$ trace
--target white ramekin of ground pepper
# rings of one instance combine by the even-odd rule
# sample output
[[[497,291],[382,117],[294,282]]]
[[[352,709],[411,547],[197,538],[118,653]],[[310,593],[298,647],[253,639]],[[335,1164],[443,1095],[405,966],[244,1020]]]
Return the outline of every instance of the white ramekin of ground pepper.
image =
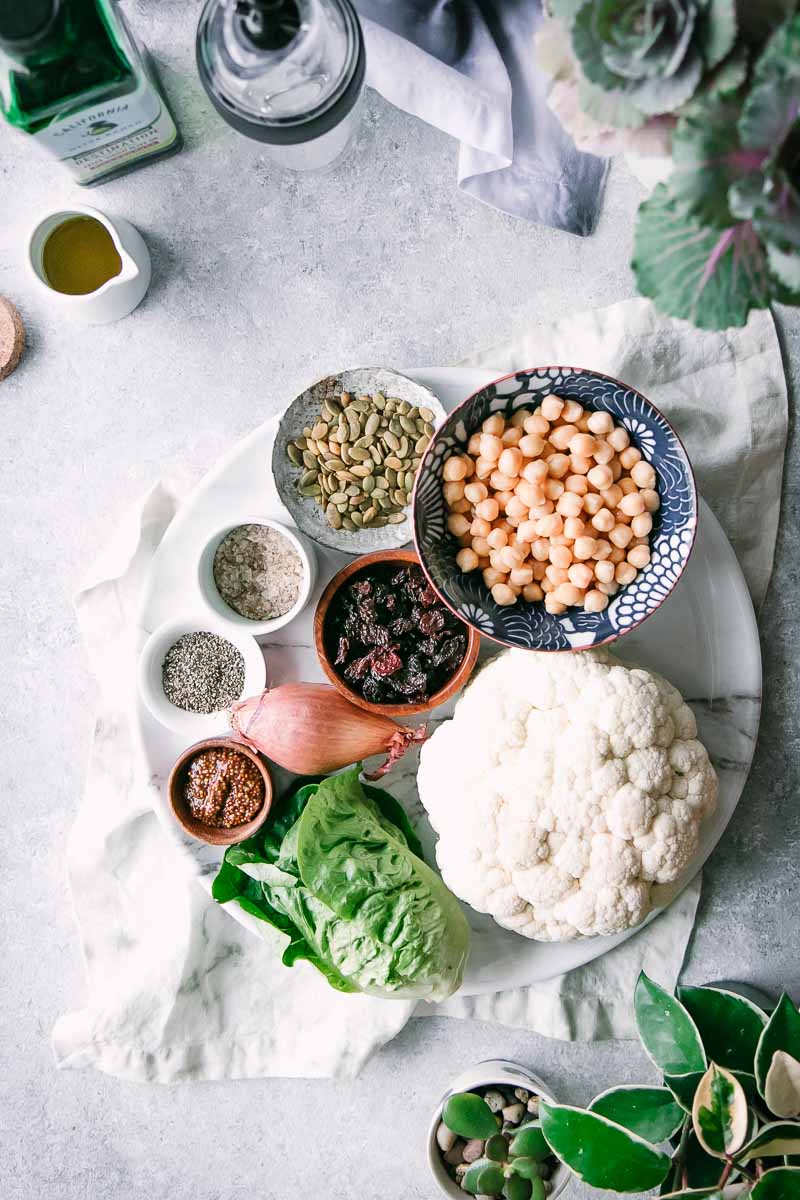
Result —
[[[310,543],[301,533],[270,518],[258,516],[246,516],[217,530],[206,542],[198,563],[198,583],[203,600],[219,619],[254,636],[269,634],[289,624],[306,606],[313,590],[317,573],[316,557]]]
[[[167,620],[149,636],[140,653],[138,675],[139,691],[144,704],[155,719],[175,732],[196,739],[224,732],[229,728],[228,713],[233,704],[246,697],[260,693],[266,683],[266,665],[261,648],[250,634],[234,629],[208,614],[199,614]]]

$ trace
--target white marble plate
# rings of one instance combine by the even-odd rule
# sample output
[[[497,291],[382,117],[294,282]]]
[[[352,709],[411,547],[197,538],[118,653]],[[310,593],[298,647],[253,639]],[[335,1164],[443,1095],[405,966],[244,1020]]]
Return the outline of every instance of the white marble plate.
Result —
[[[614,645],[616,655],[664,674],[684,694],[696,713],[699,729],[720,777],[720,802],[715,816],[703,826],[695,863],[673,889],[676,896],[713,850],[730,819],[743,790],[755,746],[761,703],[761,662],[755,615],[742,573],[724,533],[708,507],[700,501],[698,536],[692,557],[679,584],[658,612]],[[279,499],[268,470],[279,418],[273,418],[237,445],[206,476],[179,511],[156,552],[143,599],[141,622],[146,634],[175,613],[198,606],[197,559],[213,529],[255,511],[291,524],[291,519]],[[497,927],[491,919],[466,909],[473,931],[472,949],[461,994],[467,995],[520,986],[556,975],[601,956],[631,934],[556,944],[531,941]],[[293,624],[262,640],[269,680],[272,685],[292,679],[323,680],[313,647],[312,620],[316,600],[330,577],[349,558],[341,552],[319,548],[319,577],[308,608]],[[171,818],[164,788],[170,767],[187,742],[156,723],[141,703],[137,714],[148,773],[159,786],[158,814],[185,854],[188,866],[208,891],[217,868],[219,851],[188,838]],[[446,367],[407,373],[432,388],[448,409],[503,372]],[[389,777],[388,788],[407,805],[433,863],[433,837],[414,790],[415,761],[408,758]],[[259,922],[232,905],[230,915],[260,934]],[[289,778],[275,770],[275,781],[279,792]],[[446,705],[434,719],[449,715]]]

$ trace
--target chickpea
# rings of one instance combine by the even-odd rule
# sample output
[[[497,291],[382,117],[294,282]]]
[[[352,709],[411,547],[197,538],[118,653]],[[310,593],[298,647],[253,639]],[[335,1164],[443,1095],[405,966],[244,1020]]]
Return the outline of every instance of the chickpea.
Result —
[[[512,491],[500,491],[494,493],[494,497],[501,511],[505,512],[505,507],[508,503],[515,493]]]
[[[606,507],[613,511],[619,504],[624,494],[617,484],[613,484],[608,489],[600,491],[601,496]]]
[[[562,420],[573,423],[581,418],[584,414],[583,406],[575,400],[567,400],[561,413]]]
[[[620,426],[615,426],[606,436],[606,440],[618,454],[630,444],[630,438],[628,432]]]
[[[582,458],[574,454],[570,454],[570,468],[573,475],[588,475],[591,469],[591,458]]]
[[[467,467],[464,459],[460,456],[452,456],[445,461],[443,469],[443,476],[446,482],[459,481],[463,480],[467,473]]]
[[[589,484],[601,492],[611,487],[613,483],[613,473],[610,467],[607,465],[598,464],[589,471],[587,477]]]
[[[496,491],[513,491],[518,479],[516,476],[507,476],[499,470],[494,470],[489,478],[489,485]]]
[[[564,401],[554,395],[548,395],[543,399],[539,410],[542,416],[549,421],[557,420],[560,417],[565,406]]]
[[[480,457],[493,462],[497,463],[503,451],[503,445],[500,437],[493,434],[482,434],[480,441]]]
[[[617,564],[626,560],[626,552],[624,548],[613,546],[611,552],[608,556],[608,561],[614,564]]]
[[[591,458],[594,454],[598,444],[594,437],[585,433],[578,433],[573,437],[569,443],[569,451],[571,456],[582,458]]]
[[[608,596],[598,589],[593,589],[586,592],[584,600],[584,607],[587,612],[601,612],[608,606],[609,600]]]
[[[533,575],[534,581],[541,582],[546,578],[546,569],[547,563],[542,561],[534,560],[532,564]]]
[[[531,565],[524,566],[512,569],[509,576],[511,584],[517,587],[523,587],[533,582],[533,570]]]
[[[606,435],[612,431],[614,427],[614,422],[611,414],[604,411],[595,411],[590,414],[588,418],[588,427],[590,431],[596,435]]]
[[[567,455],[560,453],[555,453],[546,459],[549,477],[557,479],[562,479],[569,473],[570,467],[570,459]]]
[[[475,433],[469,439],[467,447],[467,452],[474,457],[479,456],[480,450],[480,439],[481,435],[479,433]]]
[[[558,451],[565,451],[568,447],[573,437],[578,434],[577,428],[573,425],[562,425],[552,429],[549,435],[549,441]]]
[[[504,447],[516,447],[524,435],[522,428],[510,426],[506,429],[501,438]]]
[[[576,559],[581,560],[591,559],[597,544],[596,539],[590,536],[585,535],[580,537],[576,538],[573,548],[573,554]]]
[[[555,512],[555,504],[546,498],[541,504],[531,508],[529,515],[530,519],[536,520],[549,515]]]
[[[618,458],[614,457],[608,465],[611,467],[613,478],[615,482],[619,481],[622,474],[622,468]]]
[[[467,533],[458,537],[457,541],[460,547],[467,547],[471,548],[472,536],[468,531]]]
[[[545,573],[546,577],[556,588],[562,584],[568,582],[568,574],[567,569],[559,567],[551,563],[546,568]]]
[[[591,523],[594,528],[600,532],[609,533],[614,527],[616,523],[614,515],[606,508],[601,508],[591,519]]]
[[[568,577],[570,582],[576,587],[582,589],[586,589],[592,581],[594,573],[590,567],[585,563],[573,563],[568,570]]]
[[[611,543],[604,538],[597,538],[597,546],[591,558],[597,562],[604,561],[610,557],[613,548]]]
[[[609,465],[615,457],[615,451],[604,441],[598,439],[597,448],[594,453],[593,458],[598,465]]]
[[[634,493],[638,490],[636,485],[630,477],[620,478],[618,484],[619,488],[623,491],[623,496]]]
[[[624,469],[630,471],[633,466],[641,460],[641,453],[636,446],[627,446],[619,455],[619,461]]]
[[[584,590],[580,589],[570,582],[567,581],[557,586],[554,594],[557,600],[569,606],[574,606],[582,604],[585,596]]]
[[[472,548],[479,557],[489,557],[492,552],[490,546],[485,538],[478,536],[477,537],[473,536],[472,541]]]
[[[521,523],[517,530],[517,536],[518,540],[530,543],[534,542],[537,538],[536,529],[537,522],[532,520],[528,520]]]
[[[472,571],[478,567],[479,559],[473,548],[464,548],[459,551],[456,556],[456,562],[462,572],[466,573]]]
[[[542,600],[544,594],[540,585],[535,582],[530,583],[530,584],[523,586],[522,593],[524,600],[529,603],[537,602]]]
[[[565,569],[569,568],[573,560],[573,556],[571,550],[565,545],[559,545],[553,546],[551,541],[550,556],[550,560],[553,566]]]
[[[505,574],[498,571],[491,567],[483,568],[482,575],[483,581],[487,588],[491,589],[495,584],[504,580]]]
[[[652,514],[660,509],[660,498],[657,491],[652,488],[644,488],[641,493],[645,504],[646,511]]]
[[[465,516],[459,513],[453,513],[448,517],[447,524],[448,531],[456,537],[460,537],[468,533],[470,529],[470,522]]]
[[[474,537],[488,538],[492,528],[488,521],[477,516],[472,522],[469,532]]]
[[[500,575],[504,577],[508,574],[510,569],[506,565],[500,558],[500,551],[491,550],[489,560],[490,567]]]
[[[467,483],[463,490],[464,495],[471,503],[476,504],[488,497],[488,487],[482,482],[475,482]],[[447,499],[446,487],[449,485],[445,485],[445,499]]]
[[[633,536],[632,531],[629,526],[617,523],[609,534],[609,539],[614,546],[623,549],[627,546]]]
[[[503,450],[498,461],[498,470],[502,473],[510,478],[518,476],[523,464],[523,455],[521,451],[518,447],[510,447]]]
[[[598,583],[597,588],[601,593],[612,598],[619,590],[620,584],[614,582],[609,583]]]
[[[637,569],[642,569],[650,562],[651,554],[649,547],[644,545],[638,545],[630,549],[627,556],[627,562]]]
[[[583,509],[582,498],[574,492],[566,491],[558,500],[556,506],[556,511],[565,517],[578,517]]]
[[[505,506],[505,511],[509,518],[522,518],[527,517],[530,505],[514,493],[509,499]]]
[[[493,435],[499,437],[503,432],[505,428],[505,420],[502,414],[496,412],[484,420],[481,427],[484,433]]]
[[[465,486],[463,481],[450,481],[443,484],[443,493],[445,501],[450,505],[462,498],[465,494]]]
[[[628,561],[617,563],[615,570],[615,581],[623,586],[629,584],[636,578],[637,572],[637,568]]]
[[[487,478],[495,471],[495,463],[483,457],[479,457],[475,464],[475,474],[478,480],[482,480]]]
[[[621,508],[617,507],[615,511],[615,516],[617,523],[624,525],[630,525],[632,520],[631,516],[623,512]]]
[[[631,470],[631,477],[639,488],[649,490],[655,488],[656,476],[655,471],[651,464],[647,462],[641,461],[635,464]]]
[[[564,492],[564,485],[560,479],[553,478],[549,478],[545,481],[544,488],[544,495],[548,500],[557,501]]]
[[[551,591],[545,594],[544,600],[545,608],[547,612],[553,615],[559,615],[566,611],[566,606],[555,598],[555,593]]]
[[[634,491],[623,496],[619,506],[620,510],[629,517],[634,517],[642,514],[645,510],[644,500],[638,491]]]
[[[543,562],[548,562],[550,553],[550,543],[546,538],[537,536],[535,540],[531,543],[531,555],[535,560]]]
[[[550,421],[540,411],[534,413],[526,419],[523,425],[526,434],[532,434],[544,437],[549,433],[550,427]]]
[[[522,548],[518,546],[506,546],[497,552],[499,560],[510,570],[521,567],[526,557],[526,551]]]
[[[475,464],[472,458],[467,454],[462,455],[462,456],[466,469],[465,479],[469,480],[475,475]]]
[[[590,415],[588,412],[584,412],[584,414],[575,422],[580,432],[585,433],[590,432],[588,423]]]
[[[471,510],[471,504],[464,498],[450,505],[450,512],[456,514],[460,514],[469,513]]]
[[[541,503],[547,498],[544,490],[541,486],[532,484],[523,478],[517,485],[515,489],[515,495],[526,504],[529,509]]]
[[[644,512],[633,517],[631,524],[632,530],[636,538],[646,538],[652,529],[653,521],[651,514],[645,510]]]
[[[518,444],[518,448],[525,457],[532,459],[536,458],[541,454],[544,447],[544,440],[540,435],[534,434],[527,434],[521,438]]]
[[[517,593],[508,584],[502,583],[496,583],[491,589],[491,593],[494,600],[499,606],[508,606],[516,603]]]
[[[602,499],[598,493],[588,492],[583,498],[583,507],[589,516],[594,516],[603,506]]]
[[[615,565],[608,560],[597,562],[594,569],[594,574],[599,582],[608,583],[614,579],[615,575]]]
[[[547,477],[549,473],[548,463],[540,459],[526,464],[521,471],[522,478],[528,482],[534,484],[543,482]]]
[[[555,587],[551,580],[547,579],[546,574],[538,581],[545,596],[553,591]],[[543,566],[543,564],[538,564],[539,566]]]
[[[588,492],[589,486],[586,477],[582,475],[575,474],[568,476],[565,482],[566,491],[581,498]],[[581,507],[583,502],[581,501]]]
[[[498,550],[503,548],[508,542],[508,533],[503,529],[498,527],[491,530],[487,537],[487,541],[492,550]]]
[[[496,520],[499,514],[499,505],[495,498],[486,498],[478,503],[475,507],[475,515],[489,522]]]
[[[530,409],[520,408],[514,411],[510,420],[511,426],[515,428],[522,427],[524,428],[524,423],[532,414]]]
[[[584,522],[579,517],[567,517],[564,523],[564,534],[573,541],[585,534],[586,527]]]
[[[537,533],[542,537],[548,537],[554,534],[560,534],[563,529],[563,521],[561,516],[557,514],[552,514],[539,519],[537,523]]]

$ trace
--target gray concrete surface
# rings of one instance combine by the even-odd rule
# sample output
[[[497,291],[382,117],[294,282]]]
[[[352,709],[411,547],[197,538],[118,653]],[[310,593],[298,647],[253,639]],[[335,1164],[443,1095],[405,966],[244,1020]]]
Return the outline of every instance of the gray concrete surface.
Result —
[[[188,144],[182,155],[85,194],[4,128],[0,132],[0,290],[18,302],[27,323],[30,347],[18,372],[0,387],[1,699],[4,821],[0,897],[0,1191],[4,1199],[227,1200],[236,1193],[285,1200],[294,1195],[401,1199],[433,1196],[423,1157],[423,1131],[433,1096],[463,1064],[499,1053],[533,1065],[564,1098],[580,1103],[610,1083],[651,1077],[642,1055],[633,1044],[571,1045],[488,1025],[415,1021],[353,1082],[263,1081],[157,1089],[52,1068],[48,1038],[55,1016],[81,1002],[83,978],[64,874],[63,846],[80,794],[94,690],[81,655],[69,595],[126,505],[176,459],[199,475],[233,442],[325,370],[358,363],[447,364],[529,322],[631,296],[627,251],[640,188],[621,165],[614,165],[598,233],[587,241],[517,222],[460,196],[455,187],[456,147],[451,140],[369,95],[364,126],[354,157],[329,175],[304,178],[280,173],[218,121],[200,93],[190,62],[197,3],[138,0],[130,12],[160,64]],[[761,622],[765,667],[765,716],[754,770],[734,820],[709,865],[687,978],[737,977],[800,994],[797,871],[800,837],[798,818],[798,452],[793,439],[787,459],[784,507],[775,576]],[[35,291],[23,267],[24,235],[37,211],[76,196],[133,220],[152,247],[154,287],[139,312],[113,327],[82,329],[64,326]],[[800,387],[800,323],[797,312],[778,315],[794,392]]]

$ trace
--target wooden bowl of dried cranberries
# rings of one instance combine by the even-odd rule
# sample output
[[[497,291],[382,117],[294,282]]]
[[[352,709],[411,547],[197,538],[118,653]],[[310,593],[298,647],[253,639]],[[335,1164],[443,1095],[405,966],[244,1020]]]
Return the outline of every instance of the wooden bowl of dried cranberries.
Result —
[[[476,664],[480,635],[455,616],[441,601],[425,577],[415,551],[402,549],[373,552],[352,561],[335,576],[320,597],[315,616],[315,642],[319,658],[327,677],[342,695],[359,707],[396,717],[427,711],[445,702],[463,687]]]

